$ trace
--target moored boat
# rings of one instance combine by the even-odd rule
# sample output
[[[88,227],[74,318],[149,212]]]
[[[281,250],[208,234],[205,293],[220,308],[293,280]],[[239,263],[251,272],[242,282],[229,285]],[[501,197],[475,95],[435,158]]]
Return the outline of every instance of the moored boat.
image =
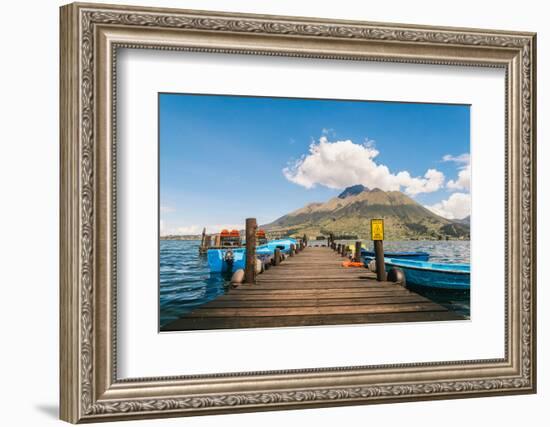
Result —
[[[241,247],[236,248],[212,248],[207,250],[207,255],[208,265],[211,272],[230,272],[245,268],[246,257],[245,248]]]
[[[385,258],[390,258],[407,259],[421,261],[429,261],[430,254],[423,251],[387,251],[387,249],[384,253]],[[375,252],[366,249],[365,245],[362,245],[361,250],[361,255],[365,260],[366,264],[375,257]],[[355,252],[355,244],[351,244],[347,246],[353,255]]]
[[[246,260],[246,248],[242,246],[240,247],[218,248],[211,248],[207,250],[207,254],[208,264],[211,272],[230,272],[245,268]],[[256,256],[261,259],[268,258],[274,254],[275,249],[279,248],[282,253],[288,254],[290,251],[290,244],[296,245],[297,241],[292,238],[286,238],[269,241],[256,247]]]
[[[391,268],[399,268],[404,272],[407,284],[443,289],[466,290],[470,290],[470,264],[438,263],[411,260],[407,259],[385,258],[384,261],[387,271]]]
[[[285,238],[281,239],[276,239],[269,241],[262,245],[258,246],[258,248],[266,248],[273,253],[277,247],[281,250],[281,252],[286,254],[290,252],[290,247],[292,244],[297,245],[297,240],[293,238]]]
[[[400,259],[420,261],[428,261],[431,254],[421,251],[384,251],[384,258]],[[361,252],[362,257],[369,260],[374,259],[375,255],[374,251],[370,251],[363,249]]]

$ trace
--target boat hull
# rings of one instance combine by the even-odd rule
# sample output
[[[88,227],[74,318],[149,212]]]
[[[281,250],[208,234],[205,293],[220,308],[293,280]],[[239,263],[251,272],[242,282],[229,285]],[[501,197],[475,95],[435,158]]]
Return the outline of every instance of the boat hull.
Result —
[[[404,272],[407,285],[414,285],[440,289],[461,290],[470,290],[470,269],[469,264],[446,264],[394,259],[385,258],[386,271],[392,268],[399,268]]]
[[[246,264],[246,248],[242,247],[237,248],[222,248],[208,249],[207,254],[208,264],[211,272],[218,272],[222,273],[229,272],[233,272],[239,269],[244,269]],[[296,244],[296,239],[277,239],[269,242],[263,245],[257,246],[256,251],[256,256],[264,261],[274,254],[275,249],[279,248],[282,253],[288,254],[290,251],[290,244]],[[227,259],[227,253],[230,249],[233,254],[233,261],[229,262]]]
[[[272,240],[267,243],[263,245],[258,246],[257,249],[267,249],[273,254],[276,248],[280,249],[282,253],[288,254],[290,252],[290,248],[291,244],[297,245],[296,239],[290,238],[280,239]]]
[[[207,254],[208,265],[211,272],[217,272],[222,273],[229,272],[233,272],[239,269],[244,269],[246,261],[246,252],[245,248],[237,248],[231,249],[208,249]],[[227,252],[231,250],[233,254],[233,262],[228,262],[226,258]]]
[[[400,259],[412,260],[421,261],[429,261],[430,254],[426,252],[400,252],[384,251],[385,258]],[[370,260],[374,259],[375,255],[373,251],[362,250],[361,255],[366,259]]]

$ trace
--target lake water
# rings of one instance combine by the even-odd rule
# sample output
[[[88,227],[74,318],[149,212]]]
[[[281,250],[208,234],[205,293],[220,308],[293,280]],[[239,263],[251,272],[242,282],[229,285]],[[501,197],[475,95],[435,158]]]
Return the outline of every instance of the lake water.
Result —
[[[206,256],[199,256],[198,249],[201,241],[190,241],[160,240],[160,321],[161,327],[185,314],[225,293],[228,288],[230,276],[224,276],[218,273],[210,274],[208,266]],[[470,263],[470,241],[384,241],[384,250],[407,251],[423,251],[431,253],[430,261],[441,262]],[[465,316],[470,316],[470,291],[457,291],[435,290],[416,286],[413,290]],[[326,243],[319,241],[311,241],[312,245]]]

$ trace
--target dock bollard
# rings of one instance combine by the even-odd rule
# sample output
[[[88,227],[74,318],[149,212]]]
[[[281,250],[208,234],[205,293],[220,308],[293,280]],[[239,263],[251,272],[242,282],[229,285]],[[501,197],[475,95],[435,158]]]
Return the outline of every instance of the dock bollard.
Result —
[[[246,254],[245,275],[244,282],[251,284],[255,283],[256,271],[256,239],[257,223],[255,218],[246,218],[246,227],[245,231],[246,241]]]

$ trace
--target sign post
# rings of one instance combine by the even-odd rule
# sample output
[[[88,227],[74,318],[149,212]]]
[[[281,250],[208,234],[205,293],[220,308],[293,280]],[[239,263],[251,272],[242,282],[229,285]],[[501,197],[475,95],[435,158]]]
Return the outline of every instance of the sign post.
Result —
[[[377,277],[377,281],[386,281],[386,276],[384,260],[383,240],[384,238],[384,223],[383,219],[371,219],[371,239],[373,240],[375,256],[376,270]]]

